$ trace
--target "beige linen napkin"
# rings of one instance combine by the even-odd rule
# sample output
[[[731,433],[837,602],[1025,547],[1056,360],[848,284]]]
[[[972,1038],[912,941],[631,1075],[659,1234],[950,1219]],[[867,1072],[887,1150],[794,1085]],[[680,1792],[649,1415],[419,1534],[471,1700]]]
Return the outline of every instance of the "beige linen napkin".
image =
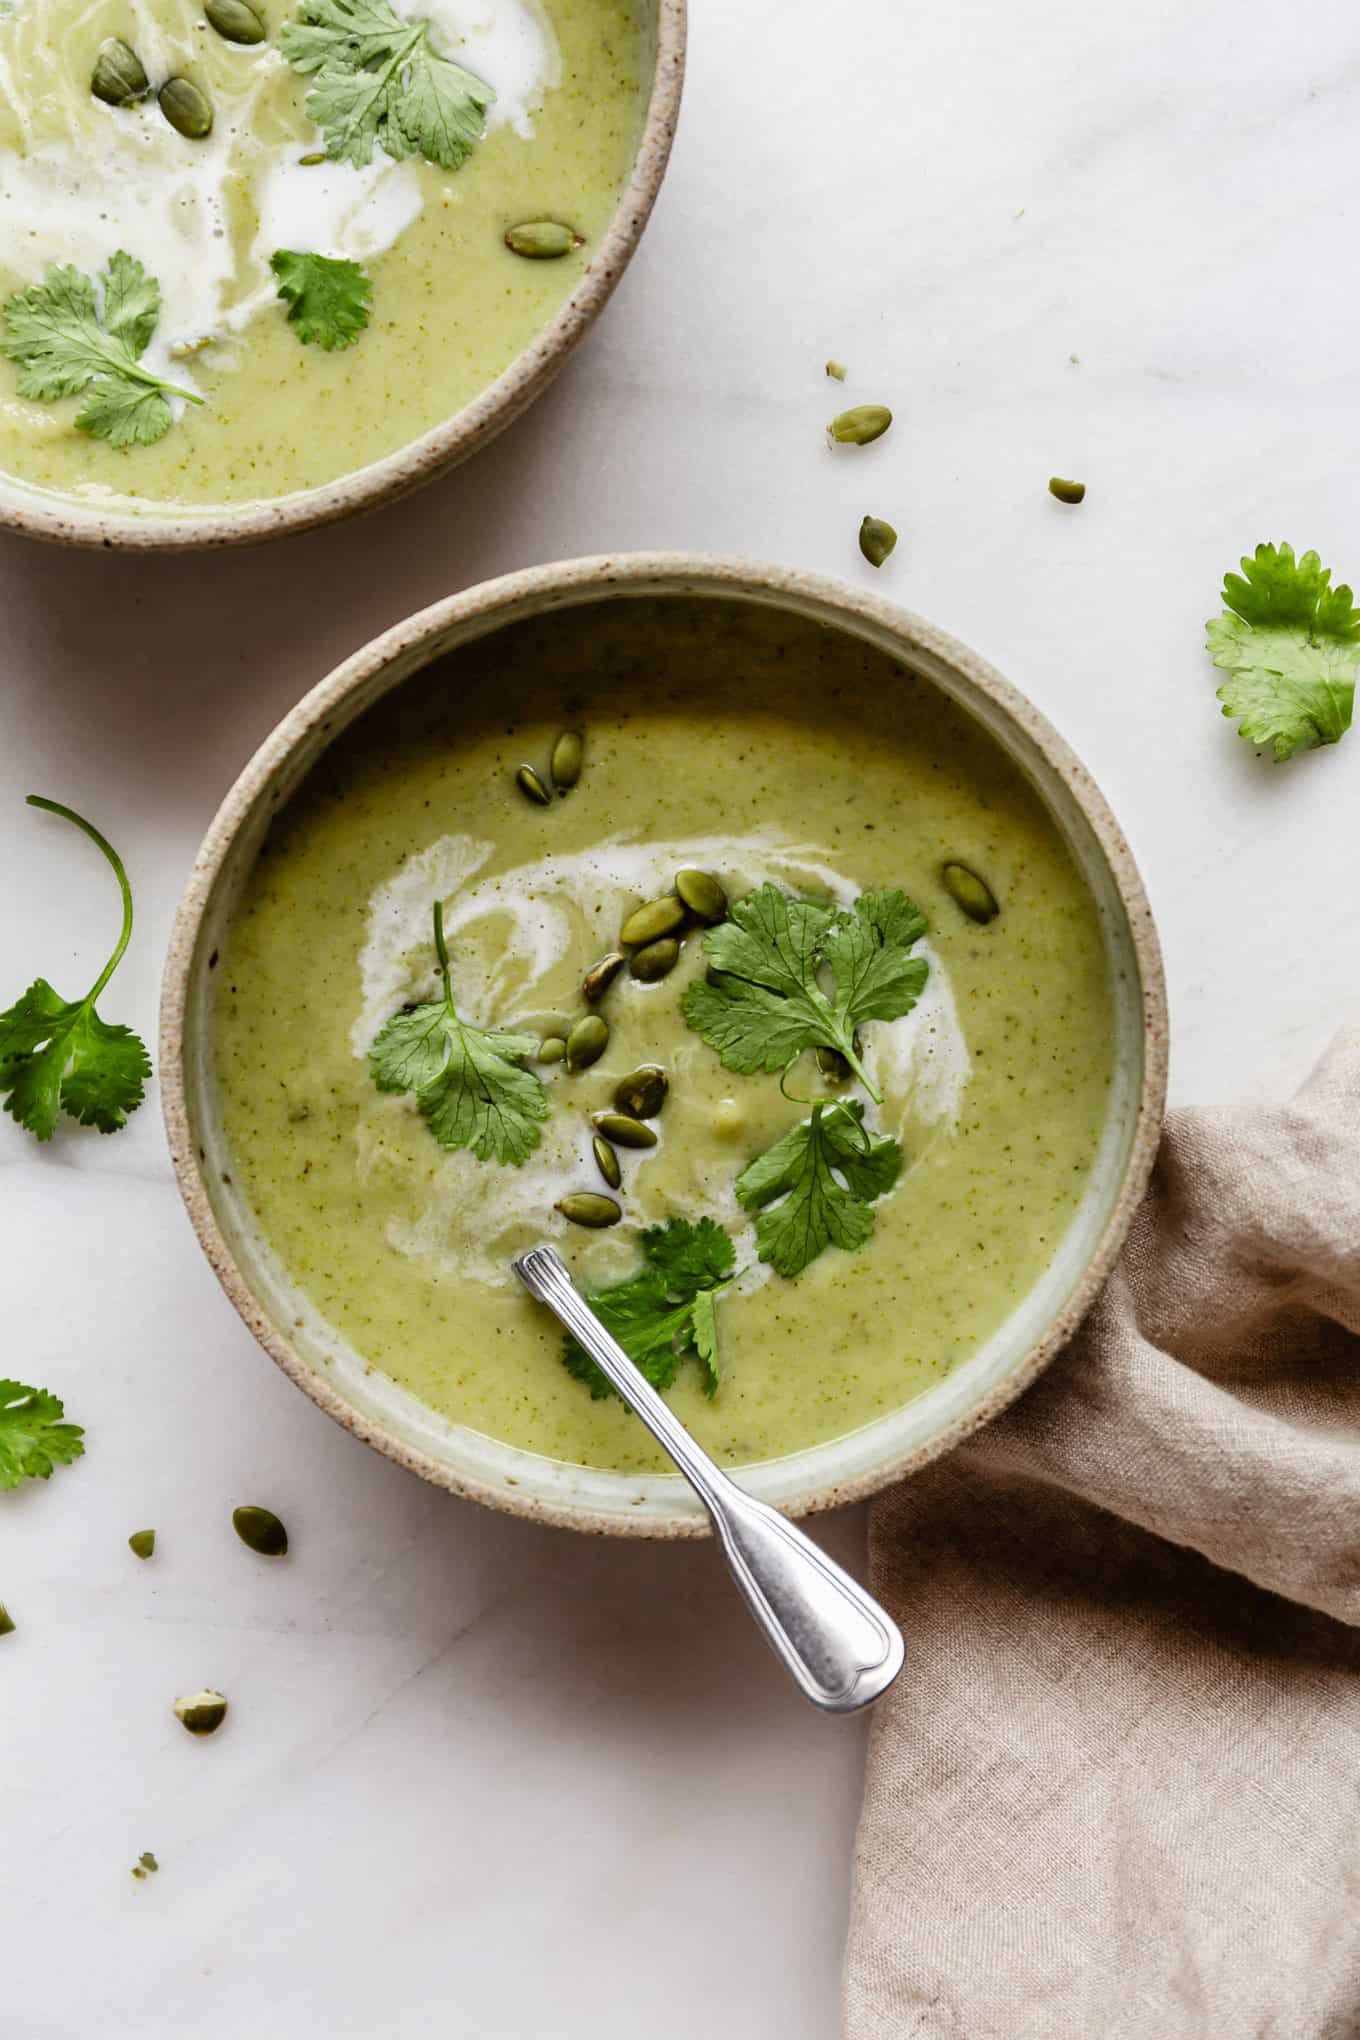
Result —
[[[1117,1269],[1072,1345],[1012,1411],[876,1505],[871,1519],[871,1579],[907,1636],[907,1668],[875,1713],[856,1857],[845,1987],[845,2040],[1354,2040],[1360,2033],[1360,1029],[1343,1036],[1293,1104],[1172,1114],[1150,1189]]]

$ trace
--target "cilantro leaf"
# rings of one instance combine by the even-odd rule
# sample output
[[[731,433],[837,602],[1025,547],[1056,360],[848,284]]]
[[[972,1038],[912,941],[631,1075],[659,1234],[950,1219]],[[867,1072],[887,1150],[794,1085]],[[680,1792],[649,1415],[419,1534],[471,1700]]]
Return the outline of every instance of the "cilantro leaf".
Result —
[[[363,168],[379,146],[396,161],[415,153],[446,169],[458,169],[484,134],[486,111],[496,98],[493,88],[463,67],[439,55],[431,45],[428,19],[402,20],[386,0],[301,0],[297,18],[282,27],[279,48],[296,69],[316,79],[305,103],[308,115],[323,131],[328,156]]]
[[[874,1228],[874,1215],[868,1206],[896,1184],[903,1162],[901,1149],[892,1138],[870,1135],[863,1126],[864,1107],[858,1100],[814,1105],[810,1116],[753,1161],[738,1178],[734,1190],[744,1208],[759,1211],[756,1228],[759,1258],[785,1277],[797,1276],[830,1244],[851,1251],[865,1244]]]
[[[0,1490],[16,1488],[23,1477],[50,1478],[55,1463],[70,1464],[84,1453],[82,1426],[63,1422],[64,1404],[48,1391],[32,1388],[13,1380],[0,1378]]]
[[[823,1046],[840,1052],[875,1102],[882,1102],[861,1064],[855,1032],[862,1021],[897,1019],[911,1010],[925,986],[929,965],[907,953],[927,930],[920,910],[900,890],[860,896],[852,914],[815,902],[792,898],[768,883],[732,907],[729,919],[706,932],[702,942],[710,964],[708,978],[691,983],[682,999],[686,1022],[718,1053],[725,1068],[740,1073],[783,1071],[805,1050]],[[831,974],[831,994],[821,988],[823,970]]]
[[[1309,550],[1296,561],[1291,545],[1260,544],[1252,558],[1242,558],[1242,575],[1227,574],[1223,591],[1224,613],[1206,624],[1208,648],[1216,665],[1234,676],[1217,690],[1225,718],[1239,718],[1239,734],[1252,744],[1273,747],[1276,762],[1284,762],[1296,752],[1339,741],[1351,724],[1357,667],[1360,663],[1360,617],[1348,586],[1330,587],[1331,571],[1322,567],[1317,553]]]
[[[66,264],[50,266],[45,282],[12,295],[3,308],[5,331],[0,351],[19,365],[18,393],[24,398],[50,401],[90,391],[75,421],[77,429],[118,447],[152,444],[166,434],[173,420],[168,398],[175,394],[197,404],[203,399],[156,376],[138,361],[156,328],[160,306],[160,287],[127,252],[118,251],[97,281]],[[97,302],[96,281],[103,286],[103,320]]]
[[[672,1385],[683,1357],[693,1356],[704,1370],[706,1394],[715,1395],[719,1383],[716,1294],[736,1277],[734,1249],[728,1235],[707,1217],[694,1224],[676,1218],[643,1232],[640,1242],[644,1258],[641,1270],[625,1281],[587,1295],[592,1308],[653,1386],[663,1391]],[[569,1373],[589,1386],[596,1399],[615,1393],[611,1383],[572,1335],[566,1334],[563,1357]]]
[[[66,1002],[45,979],[38,978],[0,1018],[0,1088],[7,1112],[40,1140],[51,1138],[60,1109],[107,1134],[118,1131],[141,1102],[152,1065],[144,1043],[129,1027],[103,1022],[94,1006],[125,952],[132,928],[132,894],[121,859],[98,830],[71,809],[46,798],[30,795],[27,803],[68,819],[96,844],[113,868],[123,900],[123,922],[117,945],[90,991],[81,1000]]]
[[[440,1145],[449,1149],[470,1148],[479,1159],[520,1166],[540,1142],[539,1124],[549,1116],[549,1103],[541,1080],[521,1066],[539,1047],[537,1035],[477,1027],[461,1019],[454,1008],[441,902],[434,905],[434,939],[444,986],[443,998],[399,1011],[380,1030],[369,1051],[370,1070],[380,1091],[414,1092],[422,1116]]]
[[[278,294],[288,307],[287,316],[304,343],[316,343],[328,351],[350,347],[368,324],[372,281],[357,262],[315,254],[280,249],[271,258],[271,267],[278,281]]]

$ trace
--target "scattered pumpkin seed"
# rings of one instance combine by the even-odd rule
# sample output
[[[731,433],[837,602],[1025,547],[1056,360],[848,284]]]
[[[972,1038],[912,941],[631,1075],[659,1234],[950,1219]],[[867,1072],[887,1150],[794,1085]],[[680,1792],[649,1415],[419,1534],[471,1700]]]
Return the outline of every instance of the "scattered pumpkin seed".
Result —
[[[638,981],[649,983],[656,982],[667,976],[677,963],[680,952],[680,942],[672,936],[651,942],[634,952],[629,965],[631,975]]]
[[[551,806],[552,796],[540,776],[533,767],[526,764],[520,766],[515,775],[516,783],[520,790],[531,803],[541,806]]]
[[[157,1873],[160,1867],[157,1859],[153,1852],[143,1851],[139,1859],[139,1866],[146,1872]]]
[[[654,1129],[629,1113],[602,1111],[592,1115],[593,1123],[599,1132],[615,1145],[633,1149],[649,1149],[657,1146],[658,1136]]]
[[[852,1074],[851,1066],[842,1053],[834,1048],[824,1046],[816,1048],[815,1055],[818,1068],[823,1077],[830,1083],[841,1084],[848,1082]]]
[[[125,107],[143,98],[149,92],[149,81],[145,70],[134,49],[122,39],[110,37],[101,42],[91,80],[91,94],[106,104],[117,107]]]
[[[1048,483],[1048,488],[1051,495],[1065,504],[1076,505],[1083,501],[1086,491],[1086,485],[1082,482],[1053,476]]]
[[[722,921],[727,914],[728,902],[725,890],[714,876],[702,870],[687,868],[676,873],[675,892],[686,908],[701,921],[711,925]]]
[[[4,1604],[0,1602],[0,1636],[14,1633],[16,1625]]]
[[[131,1873],[134,1879],[145,1881],[148,1873],[145,1868],[140,1865],[133,1866]]]
[[[264,41],[267,33],[264,21],[254,7],[248,4],[248,0],[205,0],[204,14],[211,27],[226,41],[243,46],[254,46]]]
[[[880,568],[895,549],[898,536],[895,529],[883,519],[866,515],[861,524],[858,537],[859,548],[864,558],[875,568]]]
[[[518,255],[534,260],[557,259],[584,245],[584,239],[570,227],[560,222],[546,221],[531,221],[512,226],[504,234],[505,246]]]
[[[133,1532],[128,1539],[128,1544],[133,1553],[141,1560],[151,1559],[155,1549],[156,1533],[154,1529]]]
[[[941,869],[941,878],[946,889],[964,913],[976,923],[985,924],[997,916],[1000,911],[999,904],[990,888],[982,878],[967,866],[955,861],[945,862]]]
[[[634,910],[625,920],[620,931],[620,941],[628,948],[645,946],[680,929],[685,919],[685,905],[675,894],[646,903]]]
[[[616,1224],[622,1217],[621,1207],[614,1199],[595,1192],[570,1193],[558,1201],[554,1208],[571,1223],[594,1229],[602,1229]]]
[[[212,1689],[205,1689],[195,1694],[176,1698],[173,1704],[175,1714],[185,1728],[195,1736],[206,1736],[215,1732],[221,1725],[228,1711],[228,1702],[224,1695]]]
[[[301,156],[298,160],[299,166],[308,167],[321,165],[329,160],[324,151],[312,151]]]
[[[242,1505],[233,1510],[232,1522],[238,1536],[250,1549],[263,1556],[279,1557],[287,1554],[288,1538],[284,1523],[270,1510],[258,1505]]]
[[[581,775],[583,756],[583,738],[576,731],[563,731],[554,742],[550,758],[550,769],[552,780],[559,794],[564,794],[578,784]]]
[[[606,955],[587,972],[582,982],[582,990],[587,1003],[594,1005],[600,1002],[627,960],[622,952],[614,951]]]
[[[832,441],[839,444],[867,445],[881,437],[892,425],[892,412],[884,405],[861,405],[843,411],[832,420],[828,428]]]
[[[608,1044],[610,1033],[609,1025],[600,1015],[592,1013],[583,1017],[574,1024],[566,1039],[566,1064],[569,1071],[575,1074],[594,1064],[603,1054]]]
[[[844,382],[847,374],[847,369],[845,364],[831,357],[825,362],[825,372],[827,376],[840,382]]]
[[[666,1072],[661,1066],[649,1064],[640,1066],[617,1083],[613,1096],[614,1105],[619,1112],[640,1121],[656,1117],[662,1109],[669,1090],[669,1082]]]
[[[618,1155],[606,1139],[597,1134],[592,1141],[592,1151],[598,1167],[603,1178],[612,1189],[617,1189],[621,1186],[622,1175],[621,1166]]]
[[[555,1064],[562,1061],[566,1057],[567,1047],[565,1039],[559,1036],[552,1035],[543,1037],[535,1060],[540,1064]]]
[[[213,127],[213,110],[207,96],[188,79],[177,76],[169,79],[160,89],[158,101],[162,113],[171,126],[186,139],[199,140],[206,138]]]

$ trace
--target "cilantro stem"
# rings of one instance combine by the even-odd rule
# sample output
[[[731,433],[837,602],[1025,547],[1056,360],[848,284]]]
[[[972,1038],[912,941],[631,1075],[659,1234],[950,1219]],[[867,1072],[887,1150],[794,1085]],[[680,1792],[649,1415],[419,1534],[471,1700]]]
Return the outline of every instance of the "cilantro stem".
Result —
[[[122,900],[122,927],[116,946],[88,996],[85,1004],[93,1004],[108,982],[127,948],[133,926],[133,910],[131,889],[122,860],[109,842],[96,827],[78,813],[61,803],[46,797],[30,794],[27,798],[27,804],[52,813],[71,822],[95,843],[110,865],[119,884]]]
[[[95,371],[96,376],[107,374],[116,377],[123,377],[164,393],[174,394],[201,406],[205,399],[188,390],[164,380],[126,355],[125,351],[108,344],[103,344],[94,350],[108,362],[107,370]]]
[[[875,1104],[882,1106],[883,1098],[880,1092],[869,1079],[863,1065],[854,1049],[852,1040],[847,1039],[837,1045],[856,1076]]]
[[[450,962],[444,931],[442,900],[435,899],[433,910],[434,941],[443,982],[445,1000],[450,1013],[454,1013],[451,989]]]

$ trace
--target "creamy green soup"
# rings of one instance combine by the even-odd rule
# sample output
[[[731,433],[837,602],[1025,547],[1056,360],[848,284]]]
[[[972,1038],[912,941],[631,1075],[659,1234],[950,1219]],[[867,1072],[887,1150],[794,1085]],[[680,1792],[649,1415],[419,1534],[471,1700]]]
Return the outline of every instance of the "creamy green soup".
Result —
[[[304,109],[310,83],[279,52],[279,27],[295,15],[295,0],[254,0],[268,33],[258,46],[235,45],[210,27],[199,0],[20,0],[0,13],[0,297],[41,282],[55,263],[98,277],[121,248],[160,285],[160,315],[143,360],[155,373],[203,400],[172,399],[175,422],[157,444],[119,448],[76,429],[80,398],[33,402],[18,395],[18,366],[0,358],[0,470],[45,489],[111,506],[196,508],[274,498],[330,482],[387,455],[451,416],[486,388],[533,339],[575,286],[606,228],[636,152],[642,114],[640,17],[634,0],[395,0],[398,14],[430,18],[434,45],[495,89],[484,136],[457,171],[376,150],[366,167],[315,159],[324,139]],[[373,285],[369,324],[353,344],[332,352],[301,341],[279,298],[269,259],[280,248],[359,262]],[[212,105],[211,134],[190,140],[168,123],[153,92],[130,106],[109,106],[93,95],[90,80],[109,37],[133,47],[152,84],[184,75]],[[507,227],[545,219],[570,225],[583,244],[558,260],[525,260],[504,245]]]
[[[365,1361],[446,1417],[538,1454],[630,1471],[660,1464],[641,1427],[616,1400],[595,1400],[563,1367],[561,1334],[512,1277],[511,1254],[548,1238],[588,1285],[613,1282],[637,1266],[639,1227],[710,1215],[731,1233],[742,1275],[718,1300],[721,1383],[710,1400],[696,1364],[683,1363],[670,1400],[708,1448],[729,1463],[757,1461],[842,1434],[902,1405],[980,1347],[1049,1263],[1082,1195],[1108,1110],[1112,1030],[1107,955],[1095,907],[1042,803],[997,746],[935,690],[862,642],[779,611],[732,602],[632,599],[572,609],[498,633],[439,662],[371,711],[334,745],[272,827],[216,965],[215,1068],[232,1169],[280,1263],[318,1312]],[[682,990],[707,967],[698,930],[659,983],[616,978],[599,1008],[612,1030],[603,1059],[578,1074],[541,1067],[552,1108],[539,1147],[519,1169],[439,1147],[409,1097],[378,1092],[365,1053],[390,1014],[435,992],[431,904],[442,901],[458,1011],[477,1023],[555,1034],[584,1012],[580,982],[635,906],[668,891],[677,868],[712,872],[735,902],[759,884],[842,904],[871,889],[903,888],[926,912],[927,989],[907,1017],[861,1030],[866,1067],[884,1096],[865,1123],[902,1141],[906,1166],[858,1252],[829,1248],[794,1280],[765,1268],[732,1187],[741,1168],[809,1111],[789,1098],[833,1095],[810,1056],[778,1075],[733,1076],[683,1018]],[[601,1191],[587,1114],[608,1106],[617,1079],[645,1061],[671,1076],[654,1151],[623,1155],[622,1223],[598,1234],[569,1225],[554,1208],[565,1192]],[[563,726],[585,732],[584,770],[575,790],[538,808],[516,788],[517,767],[544,762]],[[952,858],[985,877],[1001,908],[985,925],[967,918],[940,878]]]

